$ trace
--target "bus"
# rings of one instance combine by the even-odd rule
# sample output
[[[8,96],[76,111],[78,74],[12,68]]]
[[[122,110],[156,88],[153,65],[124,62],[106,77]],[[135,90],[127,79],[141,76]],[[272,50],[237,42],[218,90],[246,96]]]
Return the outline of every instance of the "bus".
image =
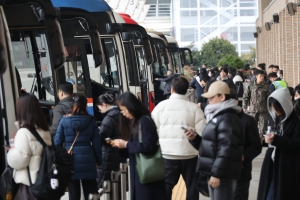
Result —
[[[17,130],[14,124],[15,118],[15,104],[21,89],[25,90],[26,84],[32,86],[33,81],[38,81],[44,84],[44,88],[43,93],[41,87],[32,88],[38,91],[37,96],[40,100],[43,108],[49,104],[43,98],[49,94],[51,86],[52,75],[43,71],[43,62],[51,63],[44,68],[52,67],[52,69],[60,68],[65,61],[65,57],[62,40],[61,30],[57,18],[56,12],[49,0],[31,0],[30,2],[23,0],[15,0],[0,4],[0,47],[1,57],[0,64],[1,74],[0,79],[1,119],[0,140],[1,146],[5,144],[9,144],[9,139],[12,135]],[[6,166],[6,151],[2,147],[0,158],[0,174]],[[45,49],[41,49],[37,42],[45,40],[48,44]],[[22,74],[23,79],[27,79],[23,86],[18,74]],[[37,70],[37,74],[32,73]],[[48,91],[45,90],[47,86]]]

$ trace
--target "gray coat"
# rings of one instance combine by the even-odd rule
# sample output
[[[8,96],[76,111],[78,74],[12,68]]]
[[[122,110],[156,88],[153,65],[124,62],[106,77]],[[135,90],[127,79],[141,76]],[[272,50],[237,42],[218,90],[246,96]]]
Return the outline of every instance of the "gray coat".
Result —
[[[164,91],[164,95],[170,95],[171,93],[171,85],[172,81],[175,76],[175,74],[171,75],[166,78],[161,78],[157,79],[163,82],[165,82]]]
[[[53,111],[53,115],[52,126],[50,128],[50,132],[53,138],[55,136],[57,128],[58,128],[59,122],[62,117],[63,116],[69,113],[70,113],[73,102],[73,97],[70,96],[63,99],[54,107]]]

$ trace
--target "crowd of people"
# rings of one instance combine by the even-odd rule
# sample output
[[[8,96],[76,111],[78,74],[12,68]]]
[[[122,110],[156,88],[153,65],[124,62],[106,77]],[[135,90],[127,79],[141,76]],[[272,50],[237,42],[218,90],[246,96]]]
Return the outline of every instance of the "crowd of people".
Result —
[[[7,156],[8,163],[15,171],[13,177],[16,183],[21,186],[18,193],[26,200],[37,199],[30,191],[29,173],[34,184],[41,159],[43,147],[25,126],[34,128],[47,144],[61,146],[68,150],[72,149],[74,161],[74,172],[68,186],[70,200],[80,199],[80,183],[86,200],[89,194],[98,194],[98,189],[103,186],[103,181],[111,179],[110,172],[119,170],[120,165],[129,157],[130,167],[131,200],[171,200],[173,189],[182,175],[187,191],[186,200],[198,200],[200,192],[214,200],[248,200],[253,159],[261,153],[263,147],[268,147],[262,166],[257,199],[264,200],[300,199],[299,181],[300,155],[300,85],[292,88],[283,80],[282,73],[278,66],[271,65],[267,72],[263,63],[253,68],[246,64],[244,69],[239,71],[226,65],[219,68],[208,69],[206,64],[191,82],[182,77],[175,76],[172,71],[168,72],[168,78],[160,80],[167,83],[163,90],[168,99],[159,103],[151,113],[133,93],[126,92],[117,98],[112,94],[106,93],[99,96],[96,105],[104,116],[100,127],[87,112],[87,101],[85,97],[73,94],[73,86],[69,83],[60,83],[58,94],[60,101],[53,110],[53,122],[50,129],[36,96],[29,94],[20,97],[16,105],[18,131],[16,135],[14,148],[9,149]],[[153,155],[160,147],[165,173],[164,178],[153,182],[142,183],[140,173],[137,169],[137,154]],[[190,87],[195,88],[196,92],[197,104],[190,102],[185,95]]]

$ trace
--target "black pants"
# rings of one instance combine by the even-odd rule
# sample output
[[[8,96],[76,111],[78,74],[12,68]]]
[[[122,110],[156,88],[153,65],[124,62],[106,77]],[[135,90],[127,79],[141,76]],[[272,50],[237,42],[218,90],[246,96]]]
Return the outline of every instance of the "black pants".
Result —
[[[250,181],[246,182],[242,182],[238,181],[237,184],[234,197],[234,200],[248,200],[249,194]]]
[[[75,180],[71,180],[68,185],[69,195],[69,199],[72,200],[80,200],[81,194],[80,181],[82,182],[82,185],[85,199],[87,200],[89,196],[89,194],[94,194],[98,193],[97,187],[97,183],[96,180]]]
[[[176,160],[164,159],[166,173],[165,177],[165,181],[167,193],[167,200],[171,200],[172,198],[172,191],[174,187],[177,183],[180,177],[181,174],[185,182],[187,190],[186,199],[187,200],[194,200],[199,199],[199,193],[196,188],[196,169],[198,157],[197,156],[191,159],[181,160]]]

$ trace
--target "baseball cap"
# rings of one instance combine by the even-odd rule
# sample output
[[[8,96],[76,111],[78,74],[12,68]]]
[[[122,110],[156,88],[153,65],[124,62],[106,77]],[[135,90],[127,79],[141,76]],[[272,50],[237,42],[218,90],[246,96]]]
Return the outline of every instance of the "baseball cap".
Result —
[[[209,88],[208,92],[204,93],[203,95],[202,93],[202,97],[206,98],[210,98],[213,97],[218,94],[230,94],[230,89],[228,85],[227,84],[227,83],[221,81],[217,81],[213,83],[212,83],[210,87]]]

